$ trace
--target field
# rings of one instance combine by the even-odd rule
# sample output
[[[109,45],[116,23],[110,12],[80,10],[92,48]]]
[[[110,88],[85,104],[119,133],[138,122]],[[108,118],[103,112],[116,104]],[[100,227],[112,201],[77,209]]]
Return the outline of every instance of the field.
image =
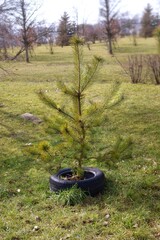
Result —
[[[23,120],[20,116],[27,112],[35,115],[42,119],[47,115],[54,117],[54,113],[40,101],[36,92],[43,88],[51,97],[63,102],[57,90],[56,81],[63,80],[69,84],[72,77],[73,63],[72,50],[70,46],[62,48],[55,46],[53,55],[49,55],[49,49],[45,46],[36,47],[32,54],[31,63],[27,64],[23,61],[9,62],[1,62],[0,66],[8,70],[8,74],[1,70],[0,77],[0,180],[0,239],[7,240],[74,240],[78,239],[83,240],[156,240],[160,239],[160,173],[159,169],[160,153],[160,86],[151,83],[139,84],[132,84],[130,80],[114,57],[109,56],[104,42],[91,45],[91,52],[84,45],[84,61],[88,62],[94,54],[103,57],[105,61],[93,86],[88,94],[97,98],[109,94],[113,82],[117,81],[121,82],[120,90],[124,97],[123,101],[108,112],[108,125],[103,129],[102,140],[111,147],[118,136],[132,139],[132,146],[131,153],[123,156],[113,165],[101,162],[94,164],[105,172],[106,180],[105,193],[94,198],[88,196],[83,203],[72,206],[62,206],[56,200],[54,193],[50,192],[48,180],[54,166],[54,158],[52,163],[29,155],[26,150],[29,145],[45,140],[50,140],[51,136],[47,135],[45,131],[45,122],[38,124]],[[115,54],[119,60],[131,54],[153,54],[157,52],[155,39],[138,39],[138,46],[133,46],[131,38],[119,39]]]

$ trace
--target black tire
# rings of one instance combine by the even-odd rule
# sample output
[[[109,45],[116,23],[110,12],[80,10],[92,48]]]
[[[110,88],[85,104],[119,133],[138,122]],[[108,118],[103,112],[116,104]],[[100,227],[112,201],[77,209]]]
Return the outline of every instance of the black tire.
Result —
[[[96,168],[94,168],[86,167],[85,169],[84,167],[85,173],[85,179],[83,180],[76,180],[78,181],[72,180],[65,180],[61,179],[61,176],[65,176],[72,173],[72,169],[68,168],[63,169],[61,170],[56,174],[51,176],[50,179],[50,187],[51,191],[53,191],[57,192],[57,191],[71,188],[75,184],[84,191],[92,196],[94,196],[102,192],[104,188],[105,178],[104,173],[100,170]]]

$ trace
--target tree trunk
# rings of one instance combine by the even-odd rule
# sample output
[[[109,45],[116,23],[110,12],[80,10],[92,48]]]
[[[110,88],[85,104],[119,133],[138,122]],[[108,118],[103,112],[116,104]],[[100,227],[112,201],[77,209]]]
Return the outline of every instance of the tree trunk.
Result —
[[[109,52],[109,54],[113,55],[112,42],[111,38],[109,36],[108,40]]]
[[[3,42],[3,51],[4,49],[3,54],[4,60],[6,60],[8,58],[7,49],[5,42]]]
[[[25,49],[23,48],[21,48],[16,55],[11,58],[10,59],[10,60],[14,60],[23,52],[24,52]]]
[[[27,63],[31,62],[29,60],[29,48],[26,44],[25,49],[25,59]]]

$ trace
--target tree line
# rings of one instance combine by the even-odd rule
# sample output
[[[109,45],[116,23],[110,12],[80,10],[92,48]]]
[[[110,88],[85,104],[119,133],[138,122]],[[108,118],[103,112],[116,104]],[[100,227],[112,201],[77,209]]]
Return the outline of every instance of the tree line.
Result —
[[[60,18],[58,26],[54,23],[49,25],[43,20],[38,22],[36,16],[40,8],[36,3],[36,1],[22,0],[5,0],[0,5],[0,15],[1,19],[0,26],[0,56],[1,60],[14,60],[23,53],[25,53],[25,61],[30,62],[30,55],[35,45],[45,44],[49,44],[50,53],[53,54],[53,45],[56,44],[63,47],[70,45],[70,38],[75,34],[83,38],[89,49],[90,49],[90,43],[94,43],[97,41],[106,41],[109,53],[113,55],[113,48],[117,41],[117,37],[122,36],[131,35],[133,38],[133,44],[136,45],[137,43],[136,39],[137,35],[147,38],[148,37],[152,37],[155,32],[160,36],[159,32],[160,20],[159,15],[153,13],[152,5],[148,4],[144,10],[141,19],[137,16],[131,18],[128,13],[120,13],[119,8],[119,0],[101,0],[100,15],[101,20],[97,24],[79,23],[77,21],[73,21],[66,11]],[[16,47],[17,52],[14,51]]]

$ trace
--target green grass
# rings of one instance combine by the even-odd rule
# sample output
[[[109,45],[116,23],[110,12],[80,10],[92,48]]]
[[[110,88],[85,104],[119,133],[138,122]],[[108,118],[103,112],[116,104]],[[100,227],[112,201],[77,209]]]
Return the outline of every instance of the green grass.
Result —
[[[105,62],[94,86],[89,93],[97,98],[109,93],[112,82],[118,80],[122,82],[121,89],[124,95],[124,101],[108,112],[109,123],[107,128],[103,129],[102,135],[97,136],[112,147],[118,135],[132,138],[132,158],[119,160],[114,166],[109,167],[104,163],[88,163],[88,165],[95,165],[103,170],[106,176],[105,193],[95,198],[87,197],[82,204],[71,206],[63,206],[58,204],[54,194],[50,192],[48,180],[54,166],[54,158],[52,163],[29,156],[26,152],[27,144],[51,139],[45,132],[45,123],[38,125],[22,120],[19,116],[27,111],[42,118],[46,115],[54,115],[38,98],[36,92],[40,89],[46,89],[49,95],[60,101],[64,101],[59,96],[55,82],[60,79],[69,82],[72,76],[72,52],[70,47],[61,48],[55,47],[54,54],[50,56],[46,47],[35,48],[35,53],[29,65],[23,62],[0,63],[11,72],[9,76],[1,73],[0,90],[0,104],[4,104],[0,109],[0,145],[1,149],[0,160],[0,239],[11,240],[19,239],[44,240],[76,239],[87,240],[93,239],[98,240],[158,240],[160,236],[160,224],[159,220],[160,204],[160,179],[159,175],[160,143],[160,90],[159,86],[148,84],[131,84],[113,57],[108,56],[104,43],[98,43],[91,46],[91,51],[84,47],[85,62],[89,60],[92,55],[97,54],[105,58]],[[134,47],[129,39],[121,39],[115,55],[120,58],[133,53],[139,53],[143,54],[156,53],[156,47],[154,39],[138,39],[138,46]]]

